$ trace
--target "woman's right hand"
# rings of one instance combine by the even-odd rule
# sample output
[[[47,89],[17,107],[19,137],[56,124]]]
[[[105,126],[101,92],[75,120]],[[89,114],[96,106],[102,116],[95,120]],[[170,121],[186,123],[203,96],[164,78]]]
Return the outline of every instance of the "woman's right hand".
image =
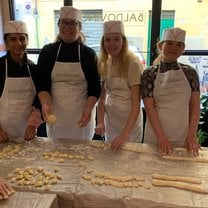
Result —
[[[168,139],[166,137],[162,137],[158,140],[159,150],[160,151],[162,155],[170,155],[172,152],[173,151],[172,146]]]
[[[104,136],[105,134],[105,128],[104,124],[98,123],[96,127],[95,128],[95,133],[101,136]]]

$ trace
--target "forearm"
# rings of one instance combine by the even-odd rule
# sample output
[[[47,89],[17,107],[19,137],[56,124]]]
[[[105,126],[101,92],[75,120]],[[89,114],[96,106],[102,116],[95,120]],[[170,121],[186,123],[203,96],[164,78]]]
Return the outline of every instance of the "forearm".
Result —
[[[188,136],[195,135],[198,129],[198,126],[200,114],[200,102],[199,93],[196,92],[192,94],[189,110],[190,114],[189,112],[189,125]]]
[[[104,88],[103,86],[100,97],[98,104],[97,111],[97,123],[100,124],[104,124],[105,107],[106,93],[105,89]]]
[[[85,109],[89,109],[87,110],[91,111],[95,105],[97,101],[97,98],[93,96],[89,96],[86,101],[85,104]]]
[[[122,136],[123,134],[125,138],[129,138],[130,135],[134,127],[136,122],[139,115],[140,109],[140,89],[139,85],[136,85],[131,87],[131,110],[130,110],[128,118],[124,127],[122,131]]]
[[[155,107],[153,98],[152,97],[150,98],[145,98],[144,101],[145,109],[147,116],[148,119],[157,137],[158,141],[161,140],[159,139],[165,137],[164,131],[163,131],[161,123],[157,112]]]
[[[104,120],[105,110],[105,106],[103,103],[102,106],[99,102],[97,109],[97,123],[100,124],[104,124]]]
[[[46,91],[42,91],[38,93],[38,95],[42,108],[42,115],[44,119],[44,121],[47,121],[48,117],[52,114],[53,110],[52,109],[52,103],[50,94]]]
[[[126,123],[122,131],[122,135],[125,135],[126,138],[129,137],[134,127],[136,122],[139,115],[140,109],[138,103],[137,106],[132,107],[130,112]]]
[[[51,105],[52,103],[50,94],[46,91],[42,91],[38,93],[38,97],[42,106],[47,105]]]

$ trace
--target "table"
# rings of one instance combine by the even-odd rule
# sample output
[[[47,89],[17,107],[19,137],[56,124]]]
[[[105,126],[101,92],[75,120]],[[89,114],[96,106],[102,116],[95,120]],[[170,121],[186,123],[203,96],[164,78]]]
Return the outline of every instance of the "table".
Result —
[[[17,191],[16,193],[11,196],[10,196],[8,200],[1,200],[0,203],[0,207],[3,208],[58,208],[58,204],[57,197],[55,194],[46,194],[27,192],[19,192]]]
[[[23,141],[23,138],[18,138],[15,142],[11,142],[7,144],[2,144],[0,151],[6,146],[20,144],[20,151],[8,157],[0,159],[0,176],[11,174],[17,168],[22,168],[29,167],[35,170],[41,166],[44,170],[51,171],[59,169],[58,173],[63,177],[57,184],[51,185],[47,191],[42,187],[27,186],[14,183],[13,186],[17,193],[21,192],[45,195],[46,194],[57,195],[58,204],[59,208],[73,207],[78,208],[124,208],[128,207],[133,208],[197,208],[208,208],[208,198],[207,194],[202,194],[170,187],[159,187],[153,186],[151,182],[153,173],[172,175],[188,176],[197,178],[201,180],[203,188],[208,190],[208,163],[185,161],[180,161],[163,159],[155,147],[144,144],[128,143],[125,148],[129,150],[113,151],[106,147],[104,149],[102,141],[89,141],[74,139],[61,139],[39,138],[30,142]],[[109,185],[93,184],[99,179],[102,174],[116,178],[122,178],[122,180],[132,176],[145,177],[142,187],[126,187],[120,188]],[[184,155],[187,152],[180,148],[176,154]],[[92,177],[89,181],[82,179],[85,174]],[[208,148],[203,148],[202,153],[208,156]],[[135,183],[135,180],[131,181],[131,183]]]

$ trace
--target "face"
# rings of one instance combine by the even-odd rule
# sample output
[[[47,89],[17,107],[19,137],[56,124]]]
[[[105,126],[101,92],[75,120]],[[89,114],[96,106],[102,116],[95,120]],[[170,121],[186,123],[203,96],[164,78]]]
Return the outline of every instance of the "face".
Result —
[[[60,19],[59,24],[58,22],[59,30],[59,35],[64,42],[69,43],[73,42],[78,39],[78,35],[80,31],[80,26],[79,22],[73,20],[67,19]]]
[[[118,56],[122,49],[124,44],[123,43],[123,39],[121,34],[119,33],[112,33],[104,35],[104,47],[108,54],[112,56],[113,57],[114,57]]]
[[[6,44],[7,51],[10,51],[11,56],[18,56],[22,57],[24,54],[28,43],[28,39],[26,35],[24,34],[14,33],[10,33],[12,34],[8,34],[6,38],[5,44]]]
[[[160,47],[159,45],[161,51],[162,57],[162,61],[167,62],[172,62],[176,61],[179,56],[183,53],[185,45],[183,44],[185,43],[174,41],[164,41],[164,42],[160,44]]]

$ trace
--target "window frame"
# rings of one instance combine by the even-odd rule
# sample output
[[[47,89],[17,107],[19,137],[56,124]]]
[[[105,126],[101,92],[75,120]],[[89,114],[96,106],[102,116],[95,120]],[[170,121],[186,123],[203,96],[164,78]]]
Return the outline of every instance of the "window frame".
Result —
[[[151,31],[150,46],[150,51],[147,51],[147,53],[150,53],[150,64],[152,64],[154,59],[158,56],[157,43],[158,39],[160,36],[161,16],[161,14],[162,0],[152,0],[152,20],[151,18],[152,24],[150,30]],[[191,55],[204,56],[208,56],[208,50],[185,50],[183,54],[184,55]],[[14,9],[13,4],[14,6],[14,0],[9,0],[10,19],[13,20],[14,20],[15,15],[14,13]],[[28,48],[27,50],[28,54],[39,54],[41,49],[33,48]],[[63,5],[66,6],[73,6],[73,0],[63,0]],[[154,24],[154,28],[153,26]]]

